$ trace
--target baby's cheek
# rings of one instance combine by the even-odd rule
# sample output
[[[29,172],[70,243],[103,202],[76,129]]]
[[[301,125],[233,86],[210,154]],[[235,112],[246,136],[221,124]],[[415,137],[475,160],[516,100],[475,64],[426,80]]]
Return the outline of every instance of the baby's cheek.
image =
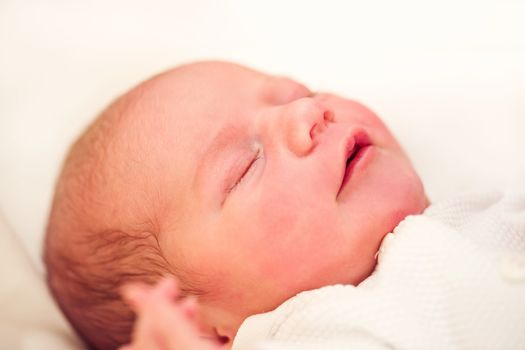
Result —
[[[283,197],[276,197],[269,195],[261,197],[260,205],[254,215],[254,229],[250,249],[253,253],[256,264],[261,277],[275,282],[283,289],[292,291],[308,276],[312,275],[313,270],[321,266],[326,258],[325,253],[331,250],[330,244],[335,241],[329,238],[334,232],[329,225],[335,221],[323,212],[323,208],[316,208],[313,203],[305,203],[295,196]]]

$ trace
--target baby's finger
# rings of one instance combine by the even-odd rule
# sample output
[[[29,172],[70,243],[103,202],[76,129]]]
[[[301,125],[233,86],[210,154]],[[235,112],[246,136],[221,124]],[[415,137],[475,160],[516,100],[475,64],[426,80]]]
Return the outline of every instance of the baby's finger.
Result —
[[[127,344],[131,348],[128,350],[171,350],[166,346],[164,344],[164,335],[158,333],[157,324],[158,321],[155,314],[151,314],[147,309],[147,302],[145,305],[139,312],[139,316],[134,326],[131,344]]]
[[[153,288],[153,295],[159,296],[173,300],[175,300],[180,294],[180,290],[177,283],[176,279],[172,276],[166,276],[157,283]]]
[[[121,289],[121,294],[123,298],[134,310],[134,311],[138,311],[139,308],[142,303],[147,297],[150,291],[151,287],[141,283],[129,283],[124,285]]]
[[[196,298],[192,296],[187,296],[189,297],[184,298],[180,305],[181,308],[186,317],[187,317],[191,320],[194,320],[197,312],[198,304],[197,300]]]
[[[138,282],[134,282],[126,284],[121,288],[121,294],[126,302],[130,305],[135,312],[139,311],[146,300],[153,298],[159,298],[174,301],[180,293],[180,291],[174,278],[171,277],[164,278],[154,286],[152,286]]]
[[[190,298],[179,303],[174,302],[164,297],[154,296],[150,296],[141,311],[140,316],[144,322],[150,325],[149,329],[154,337],[161,345],[168,349],[216,349],[210,340],[202,340],[198,322],[188,317],[188,312],[191,316],[196,307],[196,302]],[[181,307],[184,303],[185,307]]]

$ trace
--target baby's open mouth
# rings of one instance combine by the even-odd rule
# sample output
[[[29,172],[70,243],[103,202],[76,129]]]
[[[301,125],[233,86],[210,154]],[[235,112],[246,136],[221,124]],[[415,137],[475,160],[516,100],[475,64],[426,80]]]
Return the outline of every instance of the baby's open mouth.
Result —
[[[360,162],[360,161],[364,156],[370,148],[371,144],[369,137],[363,132],[359,132],[352,136],[347,143],[345,155],[345,160],[342,179],[341,185],[338,192],[338,196],[354,173],[360,169],[355,169]]]

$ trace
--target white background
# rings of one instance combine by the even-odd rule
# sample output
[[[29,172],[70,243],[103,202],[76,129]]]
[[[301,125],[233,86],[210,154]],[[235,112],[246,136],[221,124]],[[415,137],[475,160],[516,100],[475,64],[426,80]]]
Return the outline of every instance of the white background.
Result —
[[[40,245],[55,177],[67,146],[89,121],[118,94],[151,75],[180,63],[201,59],[225,59],[239,62],[267,72],[291,76],[317,90],[328,90],[360,100],[379,113],[398,136],[420,173],[432,200],[438,200],[456,193],[499,184],[513,171],[517,160],[522,160],[525,147],[525,4],[521,1],[315,1],[240,1],[159,1],[80,1],[66,0],[30,1],[0,0],[0,212],[19,235],[35,263],[40,266]]]

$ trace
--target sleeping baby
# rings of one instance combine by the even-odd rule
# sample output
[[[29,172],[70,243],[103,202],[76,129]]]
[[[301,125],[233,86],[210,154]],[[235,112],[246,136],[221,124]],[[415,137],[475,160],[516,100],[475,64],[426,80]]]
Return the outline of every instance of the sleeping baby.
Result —
[[[96,349],[342,349],[515,349],[525,344],[525,193],[514,191],[465,196],[429,206],[422,184],[409,159],[383,122],[363,104],[328,93],[315,93],[292,79],[269,75],[227,62],[199,62],[178,67],[144,82],[113,102],[71,147],[58,180],[47,229],[44,254],[49,288],[61,309],[85,344]]]

